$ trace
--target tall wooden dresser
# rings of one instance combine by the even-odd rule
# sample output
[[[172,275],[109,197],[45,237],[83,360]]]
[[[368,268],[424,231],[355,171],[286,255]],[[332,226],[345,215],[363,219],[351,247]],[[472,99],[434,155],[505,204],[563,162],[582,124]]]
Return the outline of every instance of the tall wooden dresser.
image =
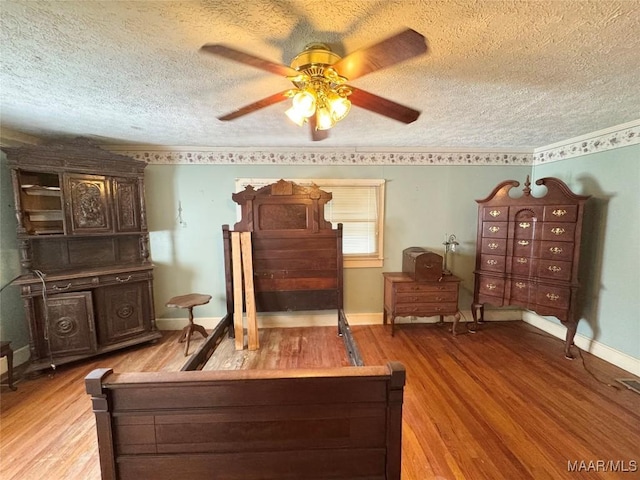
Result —
[[[484,320],[484,304],[499,306],[514,305],[533,311],[540,315],[557,317],[567,328],[565,348],[565,356],[572,358],[570,350],[576,331],[579,314],[577,310],[578,273],[584,206],[589,196],[576,195],[559,179],[550,177],[537,180],[535,185],[543,185],[548,190],[544,196],[536,197],[531,195],[530,182],[527,176],[522,195],[513,198],[509,193],[512,188],[519,186],[519,181],[509,180],[501,183],[484,199],[478,201],[478,220],[474,299],[472,313],[476,322]]]
[[[30,363],[26,373],[33,372],[139,343],[158,339],[162,335],[156,330],[153,297],[153,267],[149,260],[148,237],[144,196],[144,162],[105,151],[83,140],[66,143],[4,148],[11,169],[22,274],[14,283],[20,286],[30,335]]]

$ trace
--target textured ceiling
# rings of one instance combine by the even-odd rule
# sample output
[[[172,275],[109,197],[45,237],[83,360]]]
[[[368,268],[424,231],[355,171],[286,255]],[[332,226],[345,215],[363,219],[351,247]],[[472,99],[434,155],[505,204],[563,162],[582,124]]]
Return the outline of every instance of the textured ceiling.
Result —
[[[1,0],[0,120],[5,128],[36,136],[85,136],[103,143],[235,148],[294,147],[323,148],[361,147],[374,148],[413,148],[532,149],[640,118],[640,1],[499,1],[249,0],[197,2],[143,1],[69,1]],[[284,114],[287,101],[230,122],[221,122],[215,117],[289,87],[288,81],[271,73],[198,52],[204,43],[223,43],[285,65],[309,42],[324,41],[342,55],[377,42],[409,26],[426,36],[429,54],[354,80],[352,85],[422,111],[420,118],[409,126],[356,107],[331,132],[329,140],[311,143],[307,130],[291,124]]]

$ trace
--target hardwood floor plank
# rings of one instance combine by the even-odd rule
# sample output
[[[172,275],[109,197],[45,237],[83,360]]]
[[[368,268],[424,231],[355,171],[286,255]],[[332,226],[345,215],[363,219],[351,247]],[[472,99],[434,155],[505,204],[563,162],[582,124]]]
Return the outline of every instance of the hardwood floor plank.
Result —
[[[402,361],[407,370],[403,417],[402,480],[456,479],[491,480],[536,479],[639,479],[639,473],[569,472],[568,462],[605,460],[640,463],[640,395],[623,387],[614,390],[616,378],[633,376],[587,353],[582,353],[588,372],[579,357],[572,362],[563,358],[563,342],[521,322],[486,323],[476,335],[461,334],[454,338],[445,328],[434,325],[402,325],[391,338],[387,326],[351,326],[365,364],[380,364],[392,360]],[[95,425],[89,397],[84,393],[84,376],[97,367],[109,367],[119,372],[138,371],[178,370],[184,361],[183,344],[176,343],[181,332],[166,332],[158,343],[133,348],[58,368],[54,376],[19,381],[16,393],[4,387],[0,393],[0,477],[4,480],[65,479],[100,480]],[[225,361],[263,368],[302,368],[310,365],[339,365],[342,340],[309,328],[284,336],[276,329],[260,329],[260,351],[236,351],[232,341],[228,342],[230,353],[238,357]],[[203,341],[198,335],[192,339],[192,352]]]

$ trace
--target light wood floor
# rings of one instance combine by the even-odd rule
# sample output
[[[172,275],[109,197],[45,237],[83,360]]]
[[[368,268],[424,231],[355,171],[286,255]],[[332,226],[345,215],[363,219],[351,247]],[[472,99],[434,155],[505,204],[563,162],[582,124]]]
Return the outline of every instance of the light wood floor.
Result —
[[[567,464],[589,466],[589,462],[610,461],[619,468],[633,469],[633,465],[640,465],[640,395],[620,387],[614,379],[631,375],[588,354],[583,354],[586,370],[581,358],[571,361],[563,359],[561,342],[521,322],[498,322],[484,325],[482,331],[474,335],[466,334],[453,338],[446,328],[433,325],[401,325],[392,339],[383,326],[351,326],[366,364],[379,364],[391,359],[403,362],[407,369],[404,410],[403,441],[403,480],[453,479],[613,479],[640,478],[640,472],[608,473],[597,471],[570,472]],[[54,376],[20,381],[16,393],[3,387],[0,396],[0,478],[21,480],[62,479],[96,480],[100,478],[94,421],[89,398],[84,392],[83,377],[94,368],[110,367],[117,371],[178,370],[184,361],[182,344],[176,344],[180,332],[166,332],[158,344],[134,348],[70,366],[58,368]],[[195,349],[200,341],[196,335],[191,348]]]

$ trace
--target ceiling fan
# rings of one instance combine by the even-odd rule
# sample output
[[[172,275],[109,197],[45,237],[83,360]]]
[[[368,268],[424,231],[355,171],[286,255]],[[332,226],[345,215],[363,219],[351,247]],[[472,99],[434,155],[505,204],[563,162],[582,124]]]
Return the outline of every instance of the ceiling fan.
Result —
[[[419,117],[419,111],[349,85],[347,82],[425,53],[428,49],[424,36],[411,29],[405,29],[397,34],[366,48],[353,52],[342,58],[323,43],[312,43],[306,46],[304,51],[297,55],[288,66],[267,60],[222,44],[207,44],[201,47],[201,51],[222,57],[285,77],[292,82],[294,88],[279,92],[233,111],[217,118],[223,121],[229,121],[288,99],[292,99],[292,106],[286,112],[287,116],[300,126],[308,123],[311,128],[311,138],[315,141],[327,139],[329,129],[348,114],[351,104],[407,124],[411,123]]]

